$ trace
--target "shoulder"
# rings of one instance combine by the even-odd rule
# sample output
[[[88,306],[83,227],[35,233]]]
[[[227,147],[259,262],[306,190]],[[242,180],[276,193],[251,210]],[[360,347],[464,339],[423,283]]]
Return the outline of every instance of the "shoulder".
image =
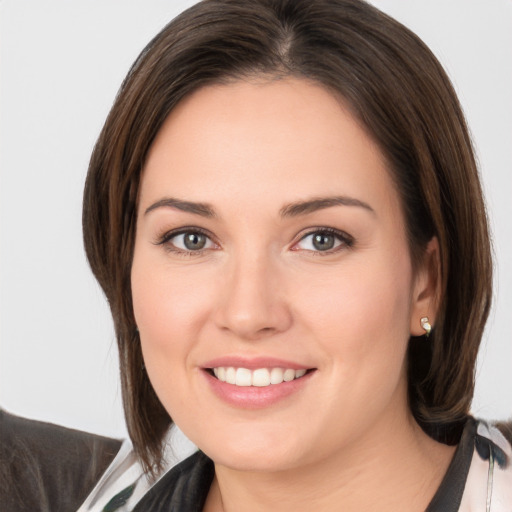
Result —
[[[21,418],[0,410],[0,491],[3,512],[46,511],[54,512],[76,510],[115,456],[121,445],[120,441],[47,423]]]

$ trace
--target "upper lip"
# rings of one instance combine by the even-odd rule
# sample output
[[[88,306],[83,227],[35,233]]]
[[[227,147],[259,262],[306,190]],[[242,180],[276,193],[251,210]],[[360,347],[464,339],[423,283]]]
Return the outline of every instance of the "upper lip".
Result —
[[[222,367],[247,368],[245,369],[253,370],[261,368],[279,368],[299,370],[302,369],[312,369],[309,365],[273,357],[262,356],[256,357],[224,356],[222,356],[206,362],[203,367],[208,369]]]

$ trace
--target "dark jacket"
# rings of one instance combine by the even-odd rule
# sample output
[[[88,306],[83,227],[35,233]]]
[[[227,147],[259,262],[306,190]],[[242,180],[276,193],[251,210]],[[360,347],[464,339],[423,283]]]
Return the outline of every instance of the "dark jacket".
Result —
[[[47,423],[24,419],[0,410],[0,512],[75,512],[86,498],[102,474],[114,458],[121,445],[120,441],[78,431]]]

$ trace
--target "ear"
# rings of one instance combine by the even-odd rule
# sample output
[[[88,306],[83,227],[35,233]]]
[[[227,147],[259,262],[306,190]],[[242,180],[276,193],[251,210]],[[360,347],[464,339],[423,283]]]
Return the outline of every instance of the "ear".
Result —
[[[427,317],[431,326],[435,326],[435,321],[440,301],[441,289],[441,276],[440,253],[438,239],[434,236],[427,245],[421,264],[417,270],[413,290],[411,308],[410,330],[411,336],[420,336],[426,334],[420,323],[421,318]]]

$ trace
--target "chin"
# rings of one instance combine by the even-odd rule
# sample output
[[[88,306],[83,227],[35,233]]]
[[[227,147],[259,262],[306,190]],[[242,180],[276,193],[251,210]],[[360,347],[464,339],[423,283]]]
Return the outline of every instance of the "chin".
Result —
[[[289,469],[296,467],[305,459],[304,447],[312,445],[300,440],[295,430],[290,436],[290,432],[272,433],[266,436],[260,431],[256,433],[252,429],[244,435],[240,433],[231,433],[223,439],[215,439],[211,435],[203,445],[198,444],[202,451],[207,455],[217,464],[239,471],[271,472]]]
[[[296,455],[275,453],[267,448],[266,450],[259,449],[258,451],[252,450],[245,451],[228,449],[223,451],[223,453],[217,453],[207,454],[214,461],[216,465],[220,465],[236,471],[270,473],[290,469],[299,466],[299,460]]]

